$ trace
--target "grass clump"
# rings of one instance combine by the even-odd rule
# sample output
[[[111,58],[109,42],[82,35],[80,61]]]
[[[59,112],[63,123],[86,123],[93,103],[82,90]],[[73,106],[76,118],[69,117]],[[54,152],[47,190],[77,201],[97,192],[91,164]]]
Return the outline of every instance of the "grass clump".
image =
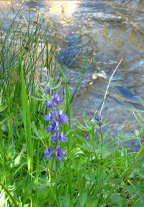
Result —
[[[136,131],[134,138],[139,140],[141,145],[139,152],[130,152],[126,146],[120,145],[117,139],[127,140],[127,137],[112,138],[108,136],[108,131],[103,131],[103,127],[106,123],[102,123],[100,117],[95,117],[95,121],[91,122],[84,114],[81,123],[77,120],[74,127],[72,115],[71,104],[82,77],[82,72],[74,93],[70,95],[70,91],[68,86],[68,82],[61,67],[57,64],[61,78],[64,82],[65,94],[62,99],[56,95],[61,82],[51,77],[50,67],[56,45],[49,50],[47,42],[42,45],[41,52],[37,57],[37,47],[40,39],[45,39],[45,31],[41,37],[41,26],[35,26],[35,30],[30,30],[31,23],[29,22],[24,32],[16,39],[16,32],[19,28],[14,26],[14,20],[1,43],[1,63],[0,109],[0,206],[21,206],[25,207],[32,206],[38,207],[47,206],[54,207],[58,206],[65,207],[77,206],[75,207],[118,206],[122,207],[127,206],[144,206],[144,160],[143,153],[144,147],[142,143],[144,121],[141,115],[139,120],[137,114],[144,113],[144,111],[132,110],[140,126],[140,131]],[[36,86],[41,80],[35,81],[35,74],[38,64],[47,68],[49,77],[44,86],[48,85],[44,93],[42,88]],[[46,57],[39,61],[43,52],[46,53]],[[57,150],[58,138],[61,149]],[[47,147],[53,145],[53,151]],[[63,109],[64,113],[55,111]],[[98,138],[94,137],[97,130]],[[22,39],[27,40],[24,44]],[[144,106],[142,99],[140,103]],[[18,43],[18,49],[15,48]],[[52,121],[53,125],[49,125]],[[62,136],[61,132],[65,135]]]

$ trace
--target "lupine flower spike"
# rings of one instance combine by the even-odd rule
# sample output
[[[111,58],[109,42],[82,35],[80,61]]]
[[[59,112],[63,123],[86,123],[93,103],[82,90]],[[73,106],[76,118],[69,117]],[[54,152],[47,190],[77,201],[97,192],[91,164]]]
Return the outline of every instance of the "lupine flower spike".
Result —
[[[47,126],[46,128],[47,132],[54,132],[54,133],[50,135],[50,138],[55,145],[54,144],[53,150],[50,146],[44,151],[42,152],[46,155],[44,157],[48,159],[49,161],[53,156],[57,157],[58,161],[61,161],[65,156],[65,149],[61,149],[58,145],[58,142],[63,142],[67,141],[67,136],[65,135],[63,135],[63,131],[59,132],[59,126],[66,123],[69,119],[65,113],[63,113],[63,110],[58,110],[57,112],[57,105],[59,105],[63,103],[63,101],[64,100],[60,99],[60,96],[56,94],[54,94],[52,100],[48,100],[45,102],[45,106],[50,109],[51,108],[53,109],[53,113],[52,111],[49,111],[49,114],[44,116],[44,118],[45,120],[50,122],[51,120],[51,126]],[[48,85],[47,88],[43,90],[46,94],[50,94],[50,88]]]

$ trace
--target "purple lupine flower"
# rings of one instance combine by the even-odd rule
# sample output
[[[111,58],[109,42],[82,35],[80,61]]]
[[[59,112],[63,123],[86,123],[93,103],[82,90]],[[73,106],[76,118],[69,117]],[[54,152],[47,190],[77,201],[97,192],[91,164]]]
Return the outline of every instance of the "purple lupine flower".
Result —
[[[63,142],[67,141],[67,136],[65,135],[63,135],[63,131],[59,133],[59,141]]]
[[[58,136],[58,132],[55,132],[54,135],[50,135],[51,140],[54,142],[56,142]]]
[[[47,121],[51,121],[52,120],[54,116],[52,112],[50,110],[49,112],[49,116],[47,115],[44,116],[44,119]]]
[[[69,120],[68,116],[64,113],[62,113],[62,110],[59,110],[57,114],[58,114],[58,120],[59,124],[64,124]]]
[[[64,159],[65,155],[65,149],[60,149],[62,148],[58,147],[57,148],[55,151],[55,153],[58,159],[58,161],[62,161],[60,160]]]
[[[60,96],[56,94],[54,94],[53,97],[52,101],[57,104],[62,104],[63,102],[62,98],[61,100],[60,97]]]
[[[54,131],[58,131],[59,129],[59,122],[54,119],[53,118],[53,123],[52,121],[51,125],[54,130]]]
[[[48,159],[49,161],[53,156],[57,156],[58,161],[61,161],[65,156],[65,149],[61,149],[61,148],[57,146],[58,142],[58,141],[63,142],[67,141],[67,136],[65,135],[63,135],[63,131],[59,132],[59,125],[61,124],[65,124],[69,119],[65,113],[61,113],[64,111],[62,110],[57,111],[57,105],[63,103],[63,100],[59,98],[61,97],[55,93],[52,100],[48,100],[45,104],[47,108],[53,108],[53,112],[49,111],[49,115],[45,115],[44,118],[47,121],[52,121],[51,123],[51,127],[49,126],[46,127],[46,129],[48,132],[52,132],[55,131],[53,135],[50,135],[51,140],[55,143],[55,145],[53,149],[50,147],[48,147],[48,149],[42,152],[46,155],[44,157]],[[50,88],[48,85],[47,88],[43,90],[46,94],[50,94]]]
[[[45,102],[46,107],[48,108],[52,108],[53,106],[53,104],[51,100],[47,100],[47,102]]]
[[[45,90],[44,88],[44,92],[47,94],[50,94],[50,86],[47,86]]]
[[[51,124],[51,127],[47,126],[46,129],[48,132],[57,131],[59,130],[59,122],[58,122],[54,120],[53,121]]]
[[[53,156],[54,154],[52,149],[49,145],[48,149],[47,149],[44,151],[42,152],[46,155],[44,157],[48,159],[49,161]]]

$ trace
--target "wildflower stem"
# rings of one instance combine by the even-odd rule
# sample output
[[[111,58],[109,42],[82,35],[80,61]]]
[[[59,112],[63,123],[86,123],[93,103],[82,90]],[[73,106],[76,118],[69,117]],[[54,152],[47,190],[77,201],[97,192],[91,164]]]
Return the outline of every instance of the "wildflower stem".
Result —
[[[53,166],[55,157],[54,155],[52,159],[51,170],[50,175],[52,180],[53,174]],[[58,137],[57,137],[54,149],[56,150],[58,143]]]
[[[109,87],[114,74],[118,68],[121,63],[123,59],[122,58],[114,70],[109,80],[108,87],[107,85],[106,91],[104,97],[103,101],[104,100],[101,107],[99,115],[100,114],[101,115],[104,105],[107,94],[108,90]]]
[[[103,135],[102,126],[100,126],[100,131],[102,144],[103,144]]]

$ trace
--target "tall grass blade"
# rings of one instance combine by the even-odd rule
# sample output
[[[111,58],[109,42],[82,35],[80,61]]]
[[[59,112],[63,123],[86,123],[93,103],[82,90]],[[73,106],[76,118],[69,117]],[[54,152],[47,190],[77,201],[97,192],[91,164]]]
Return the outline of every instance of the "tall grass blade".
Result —
[[[31,131],[31,123],[30,112],[30,108],[29,103],[30,105],[30,100],[28,100],[28,96],[27,94],[25,82],[23,72],[22,57],[22,53],[20,53],[20,63],[21,75],[22,89],[21,93],[22,97],[22,101],[23,117],[24,127],[25,131],[25,135],[27,151],[27,155],[28,169],[29,172],[32,172],[33,166],[33,145]]]

